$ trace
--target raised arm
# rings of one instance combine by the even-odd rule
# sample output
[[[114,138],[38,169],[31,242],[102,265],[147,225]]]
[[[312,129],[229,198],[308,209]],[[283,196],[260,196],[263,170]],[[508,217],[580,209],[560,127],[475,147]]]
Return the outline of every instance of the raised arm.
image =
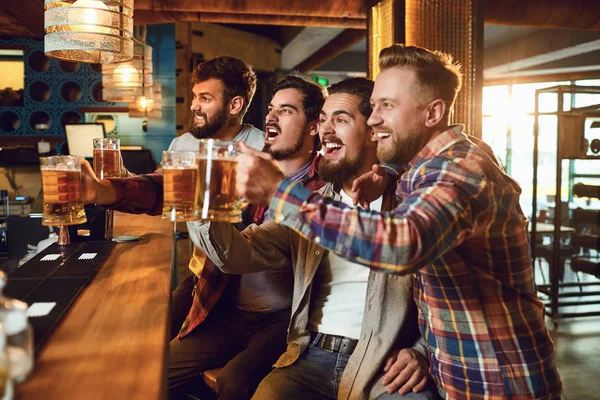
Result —
[[[276,267],[291,267],[292,263],[291,257],[292,233],[289,229],[270,221],[259,226],[251,225],[241,233],[232,225],[228,223],[212,222],[203,226],[208,229],[207,234],[198,234],[198,245],[207,255],[215,265],[225,273],[242,274],[256,272]]]
[[[99,180],[94,173],[89,163],[83,158],[81,162],[83,200],[85,204],[95,203],[115,210],[129,213],[140,214],[158,215],[162,212],[163,198],[163,178],[161,174],[157,173],[140,175],[124,178],[111,178]]]
[[[431,263],[466,239],[472,230],[477,229],[489,205],[489,196],[483,174],[471,173],[456,162],[440,158],[435,158],[423,164],[418,170],[414,170],[400,181],[402,193],[411,193],[396,210],[390,213],[380,213],[348,207],[341,203],[325,198],[287,180],[281,182],[270,204],[270,217],[282,224],[291,228],[301,235],[338,254],[343,257],[378,270],[400,274],[406,274]]]

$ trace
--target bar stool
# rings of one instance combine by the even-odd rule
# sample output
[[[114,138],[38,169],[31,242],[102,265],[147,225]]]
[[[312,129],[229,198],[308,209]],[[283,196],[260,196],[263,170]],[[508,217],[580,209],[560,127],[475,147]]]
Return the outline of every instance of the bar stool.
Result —
[[[217,390],[217,380],[222,370],[222,368],[217,368],[215,369],[209,370],[204,372],[203,374],[203,378],[206,385],[216,392]]]

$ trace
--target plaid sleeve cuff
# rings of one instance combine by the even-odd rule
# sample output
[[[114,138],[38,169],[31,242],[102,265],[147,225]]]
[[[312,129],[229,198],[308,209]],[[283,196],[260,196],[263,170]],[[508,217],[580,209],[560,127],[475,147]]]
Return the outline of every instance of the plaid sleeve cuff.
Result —
[[[380,166],[393,178],[398,179],[402,170],[403,169],[399,166],[395,164],[387,163],[381,163]]]
[[[123,178],[107,178],[115,188],[119,201],[113,204],[103,206],[104,207],[128,213],[140,214],[144,213],[150,215],[160,215],[162,212],[163,199],[162,180],[163,178],[161,174],[154,173],[152,174],[138,175],[133,177]]]
[[[313,192],[300,184],[286,178],[280,184],[273,198],[270,203],[268,211],[268,218],[288,226],[292,227],[293,223],[298,220],[300,212],[300,208],[305,201],[307,201]]]

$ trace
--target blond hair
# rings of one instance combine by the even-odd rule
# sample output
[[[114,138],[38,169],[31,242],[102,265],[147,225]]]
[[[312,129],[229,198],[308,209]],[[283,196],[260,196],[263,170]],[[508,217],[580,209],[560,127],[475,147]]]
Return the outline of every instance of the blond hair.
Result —
[[[448,106],[446,111],[446,115],[452,107],[462,84],[462,79],[461,68],[459,64],[454,62],[451,55],[438,51],[431,51],[427,49],[416,46],[406,46],[399,44],[395,44],[382,50],[379,55],[379,66],[382,71],[391,68],[399,66],[404,66],[412,68],[415,72],[421,88],[429,92],[434,96],[443,100]]]

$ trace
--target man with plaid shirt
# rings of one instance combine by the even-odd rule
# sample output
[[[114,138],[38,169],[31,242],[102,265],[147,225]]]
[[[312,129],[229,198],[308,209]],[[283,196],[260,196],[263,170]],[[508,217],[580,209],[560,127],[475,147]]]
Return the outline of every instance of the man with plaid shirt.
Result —
[[[536,293],[527,229],[528,222],[519,205],[520,186],[505,173],[488,146],[462,132],[463,126],[449,126],[449,114],[461,84],[459,69],[448,55],[412,46],[394,45],[381,51],[379,62],[381,68],[371,100],[374,109],[367,123],[376,131],[378,143],[377,154],[381,161],[400,165],[403,172],[397,184],[397,196],[403,201],[392,212],[382,213],[349,207],[311,192],[283,178],[268,155],[246,149],[238,164],[238,191],[254,204],[268,204],[272,219],[336,254],[377,271],[400,275],[415,274],[414,296],[418,306],[421,333],[427,343],[432,375],[442,396],[448,399],[557,399],[561,397],[562,384],[555,362],[554,346],[544,322],[544,307]],[[381,187],[385,176],[377,166],[363,181],[362,195],[372,196],[366,188]]]

